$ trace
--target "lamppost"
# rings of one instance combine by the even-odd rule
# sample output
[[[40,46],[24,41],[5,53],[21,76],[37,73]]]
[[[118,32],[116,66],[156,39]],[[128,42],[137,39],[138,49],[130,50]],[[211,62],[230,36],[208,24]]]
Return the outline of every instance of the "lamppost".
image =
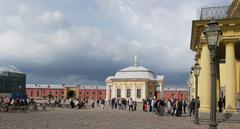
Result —
[[[194,124],[199,124],[198,111],[199,102],[198,91],[198,79],[200,72],[201,68],[198,63],[195,63],[194,68],[193,66],[193,70],[195,78],[195,103],[194,118]]]
[[[220,37],[222,34],[222,32],[219,27],[217,22],[213,19],[209,22],[208,23],[208,27],[203,31],[204,35],[206,38],[211,55],[211,75],[212,79],[211,84],[211,97],[210,114],[209,129],[217,129],[216,116],[216,64],[217,48],[219,47]]]

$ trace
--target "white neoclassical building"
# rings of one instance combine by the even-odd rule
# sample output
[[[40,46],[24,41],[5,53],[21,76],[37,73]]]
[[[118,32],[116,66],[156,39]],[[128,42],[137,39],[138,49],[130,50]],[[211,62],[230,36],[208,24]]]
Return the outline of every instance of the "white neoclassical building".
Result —
[[[131,98],[136,101],[141,102],[143,98],[144,99],[150,98],[156,96],[156,89],[159,85],[161,96],[162,98],[163,94],[163,82],[164,76],[162,75],[155,75],[155,73],[142,66],[138,66],[137,56],[135,56],[134,63],[134,65],[120,70],[116,72],[115,76],[109,76],[106,80],[106,99],[108,100],[112,98],[127,98],[127,99]]]

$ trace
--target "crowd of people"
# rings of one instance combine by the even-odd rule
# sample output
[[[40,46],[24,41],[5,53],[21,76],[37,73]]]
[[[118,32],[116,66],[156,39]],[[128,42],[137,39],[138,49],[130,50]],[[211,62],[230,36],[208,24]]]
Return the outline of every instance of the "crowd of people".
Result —
[[[123,98],[113,98],[107,101],[103,98],[102,98],[95,100],[93,98],[87,99],[89,98],[71,98],[67,100],[68,99],[62,98],[49,98],[44,101],[44,105],[54,107],[69,107],[73,109],[76,108],[78,109],[95,108],[95,106],[100,107],[100,105],[103,110],[105,108],[105,104],[109,106],[109,108],[114,109],[133,111],[137,111],[137,105],[138,105],[137,101],[132,99],[132,98],[127,99]],[[195,107],[195,103],[197,100],[197,108],[201,107],[200,106],[200,103],[199,98],[195,99],[193,99],[190,101],[183,99],[156,99],[154,96],[153,98],[145,99],[142,100],[142,110],[145,112],[150,112],[155,113],[155,115],[161,116],[165,113],[170,115],[179,117],[183,114],[187,114],[188,111],[190,117],[192,114],[194,114]],[[0,112],[9,112],[7,111],[12,110],[15,108],[25,110],[28,106],[29,105],[34,103],[33,99],[29,99],[29,98],[22,99],[6,97],[0,97]],[[225,98],[220,98],[218,102],[218,106],[219,112],[222,112],[225,107]]]
[[[83,98],[77,98],[79,99],[73,98],[68,99],[62,98],[48,98],[41,100],[34,100],[29,98],[23,99],[7,97],[7,96],[5,97],[0,97],[0,112],[6,112],[14,110],[27,110],[29,105],[34,104],[42,105],[42,107],[50,107],[65,108],[69,107],[73,109],[74,108],[82,109],[91,108],[95,108],[95,104],[98,106],[102,105],[101,106],[101,108],[104,109],[105,103],[105,99],[101,98],[95,101],[94,99],[90,98],[91,99]]]
[[[162,116],[165,113],[169,114],[173,116],[177,116],[177,117],[182,115],[182,113],[186,114],[186,110],[189,103],[186,100],[182,99],[166,99],[168,100],[162,99],[157,99],[154,97],[146,100],[144,99],[142,100],[143,106],[143,111],[146,112],[151,112],[156,114],[154,115],[158,115]]]
[[[110,107],[113,109],[127,110],[132,111],[136,111],[137,106],[137,102],[132,99],[133,98],[128,99],[122,98],[111,98],[113,99],[109,100],[109,102],[108,102]]]
[[[16,99],[8,97],[7,96],[5,97],[0,97],[0,112],[8,112],[10,110],[15,110],[17,109],[22,110],[26,110],[28,105],[32,103],[34,101],[32,100],[31,100],[28,98],[23,99],[15,98]]]
[[[101,98],[97,99],[96,102],[93,98],[87,99],[89,98],[80,98],[76,99],[74,98],[70,98],[70,105],[72,109],[76,108],[77,107],[79,109],[89,108],[90,105],[92,107],[90,108],[95,108],[95,102],[97,106],[101,105],[101,108],[104,109],[105,105],[105,99]]]
[[[132,111],[136,111],[137,109],[137,101],[136,101],[131,98],[127,99],[123,98],[113,98],[107,101],[106,100],[102,98],[95,100],[93,98],[87,99],[89,98],[71,98],[67,100],[63,98],[50,98],[43,102],[47,106],[60,107],[64,107],[68,105],[73,109],[77,108],[78,109],[95,108],[95,106],[99,107],[100,105],[103,110],[105,108],[105,104],[109,106],[111,109],[115,109]],[[166,99],[168,100],[161,99],[157,99],[154,97],[150,99],[143,99],[142,102],[142,110],[145,112],[152,112],[156,114],[161,116],[165,113],[171,114],[173,116],[181,116],[182,113],[186,113],[186,108],[189,107],[189,115],[192,116],[190,115],[194,112],[195,106],[194,98],[190,103],[185,100],[177,99]],[[10,106],[26,107],[27,106],[31,103],[33,103],[33,100],[28,98],[24,99],[15,99],[7,97],[3,98],[4,97],[0,97],[0,111],[4,111],[6,112],[8,111]]]

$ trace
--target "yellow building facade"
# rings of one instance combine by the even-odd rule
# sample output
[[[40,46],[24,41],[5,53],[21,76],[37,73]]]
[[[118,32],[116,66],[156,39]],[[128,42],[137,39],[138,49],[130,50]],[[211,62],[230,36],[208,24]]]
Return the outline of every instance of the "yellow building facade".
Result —
[[[142,102],[142,99],[152,98],[157,95],[156,94],[156,87],[158,87],[159,85],[161,96],[162,98],[163,92],[163,82],[164,76],[162,75],[156,75],[151,71],[142,66],[138,65],[137,57],[135,57],[135,61],[134,65],[120,70],[116,72],[115,76],[109,76],[106,80],[106,99],[108,100],[114,98],[123,98],[128,99],[132,98],[133,100],[138,102]]]
[[[216,87],[217,93],[217,101],[220,97],[225,98],[225,111],[237,111],[238,106],[237,103],[240,96],[240,0],[234,0],[230,6],[226,6],[207,8],[203,8],[201,12],[200,20],[194,20],[192,23],[192,27],[191,42],[190,46],[191,50],[196,53],[196,61],[200,64],[201,68],[199,79],[199,83],[198,90],[200,102],[200,112],[209,112],[210,110],[211,83],[211,71],[210,52],[208,48],[208,45],[205,38],[203,34],[204,29],[207,27],[207,23],[213,18],[219,23],[219,26],[223,33],[221,38],[220,45],[217,51],[217,89]]]

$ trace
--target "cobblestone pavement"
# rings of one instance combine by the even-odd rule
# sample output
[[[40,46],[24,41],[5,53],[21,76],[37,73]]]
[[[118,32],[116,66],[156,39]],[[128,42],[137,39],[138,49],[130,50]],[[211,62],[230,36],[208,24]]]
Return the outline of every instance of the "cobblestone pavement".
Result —
[[[56,109],[44,112],[42,111],[37,112],[19,113],[0,113],[0,129],[208,129],[208,122],[201,122],[200,125],[194,125],[189,117],[185,116],[181,117],[163,116],[155,116],[154,114],[140,111],[133,112],[117,110],[101,109],[86,109],[82,110],[72,109]],[[240,123],[219,123],[218,126],[219,129],[240,129]]]

